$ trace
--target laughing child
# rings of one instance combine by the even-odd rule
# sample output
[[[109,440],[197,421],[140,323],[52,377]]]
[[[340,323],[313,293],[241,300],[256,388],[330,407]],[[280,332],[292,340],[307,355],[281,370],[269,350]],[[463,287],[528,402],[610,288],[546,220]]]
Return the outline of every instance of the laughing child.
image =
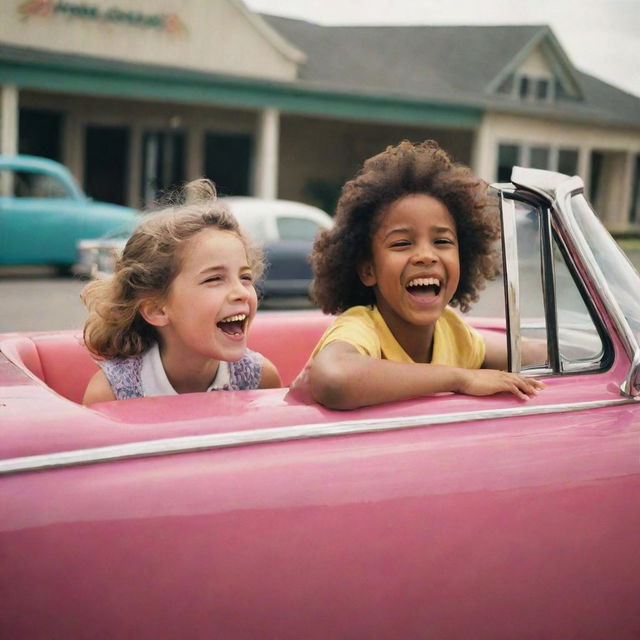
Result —
[[[247,334],[258,307],[254,282],[263,269],[260,256],[243,235],[227,207],[215,199],[215,188],[210,181],[201,179],[185,186],[185,204],[150,214],[137,228],[128,241],[111,277],[90,283],[83,292],[83,300],[90,311],[84,330],[85,343],[101,368],[91,379],[83,399],[84,404],[120,399],[215,390],[232,390],[277,387],[281,385],[279,374],[272,363],[259,354],[247,349]]]
[[[507,366],[506,342],[486,339],[450,308],[457,305],[463,313],[478,297],[478,290],[496,273],[494,243],[500,237],[496,218],[489,215],[484,185],[468,168],[457,164],[432,140],[417,145],[404,141],[367,160],[358,175],[344,185],[337,207],[335,226],[318,237],[312,257],[314,277],[313,297],[325,313],[340,314],[322,337],[294,387],[308,387],[314,400],[332,409],[347,409],[444,392],[454,392],[482,396],[506,391],[524,400],[536,394],[545,386],[533,378],[500,370]],[[523,362],[546,356],[546,346],[523,343]]]

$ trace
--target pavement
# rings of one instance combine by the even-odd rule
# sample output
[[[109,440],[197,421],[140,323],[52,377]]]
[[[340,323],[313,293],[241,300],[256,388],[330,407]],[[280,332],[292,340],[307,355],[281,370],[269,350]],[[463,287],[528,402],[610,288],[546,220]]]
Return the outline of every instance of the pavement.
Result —
[[[45,267],[0,267],[0,332],[23,331],[46,331],[66,329],[82,329],[86,318],[86,310],[80,299],[80,293],[88,281],[77,277],[57,277],[55,270]],[[268,299],[260,303],[260,309],[272,311],[312,308],[311,304],[305,297],[286,299]]]
[[[80,299],[80,293],[87,281],[74,277],[58,277],[54,270],[44,267],[0,267],[0,332],[23,331],[46,331],[68,329],[82,329],[86,316],[86,311]],[[500,282],[489,284],[480,301],[471,311],[471,315],[487,315],[487,309],[491,309],[493,304],[502,304],[501,299],[502,294]],[[281,310],[309,308],[310,304],[305,298],[290,300],[267,300],[260,305],[262,310]],[[633,265],[640,271],[640,240],[633,239],[619,241]]]

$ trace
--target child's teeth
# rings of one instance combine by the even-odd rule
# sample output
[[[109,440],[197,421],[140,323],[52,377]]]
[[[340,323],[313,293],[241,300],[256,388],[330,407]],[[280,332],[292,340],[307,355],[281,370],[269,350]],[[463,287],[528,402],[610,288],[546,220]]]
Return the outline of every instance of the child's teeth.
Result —
[[[246,318],[246,314],[236,314],[238,315],[231,316],[226,318],[221,321],[225,323],[230,322],[242,321]]]
[[[417,278],[409,282],[408,286],[431,286],[431,285],[440,287],[440,283],[439,279],[435,278]]]

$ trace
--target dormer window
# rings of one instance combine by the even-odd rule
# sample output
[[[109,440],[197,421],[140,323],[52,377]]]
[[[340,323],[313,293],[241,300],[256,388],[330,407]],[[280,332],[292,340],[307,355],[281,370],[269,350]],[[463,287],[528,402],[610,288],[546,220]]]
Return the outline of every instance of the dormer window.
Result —
[[[518,77],[516,85],[518,97],[522,100],[550,101],[554,99],[553,92],[554,83],[552,83],[551,78],[545,77],[539,77],[523,74]]]
[[[550,95],[550,83],[548,79],[542,78],[538,78],[536,86],[536,99],[541,100],[545,100],[549,99]]]
[[[549,105],[558,101],[572,100],[579,101],[584,99],[577,72],[549,29],[544,27],[527,45],[525,49],[500,71],[486,87],[488,92],[500,94],[515,102],[533,105]]]

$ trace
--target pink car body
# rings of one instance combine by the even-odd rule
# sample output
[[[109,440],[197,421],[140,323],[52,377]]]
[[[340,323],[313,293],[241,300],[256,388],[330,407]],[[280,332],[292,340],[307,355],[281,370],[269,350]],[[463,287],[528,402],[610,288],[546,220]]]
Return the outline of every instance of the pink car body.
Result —
[[[581,638],[637,638],[640,630],[640,416],[637,401],[638,348],[635,301],[624,293],[640,278],[615,250],[615,245],[580,200],[579,179],[528,170],[514,170],[514,186],[501,185],[507,309],[505,317],[469,320],[483,330],[508,331],[512,369],[518,369],[520,335],[540,335],[540,326],[522,319],[518,281],[532,265],[514,262],[532,240],[513,221],[536,219],[543,305],[542,333],[549,342],[549,360],[530,371],[544,379],[549,388],[526,403],[505,394],[482,398],[445,394],[346,412],[330,411],[285,388],[137,399],[83,407],[78,403],[94,367],[75,332],[0,335],[0,636],[8,638]],[[258,313],[249,345],[273,359],[289,383],[331,318],[314,312]],[[572,282],[587,312],[564,308]]]

